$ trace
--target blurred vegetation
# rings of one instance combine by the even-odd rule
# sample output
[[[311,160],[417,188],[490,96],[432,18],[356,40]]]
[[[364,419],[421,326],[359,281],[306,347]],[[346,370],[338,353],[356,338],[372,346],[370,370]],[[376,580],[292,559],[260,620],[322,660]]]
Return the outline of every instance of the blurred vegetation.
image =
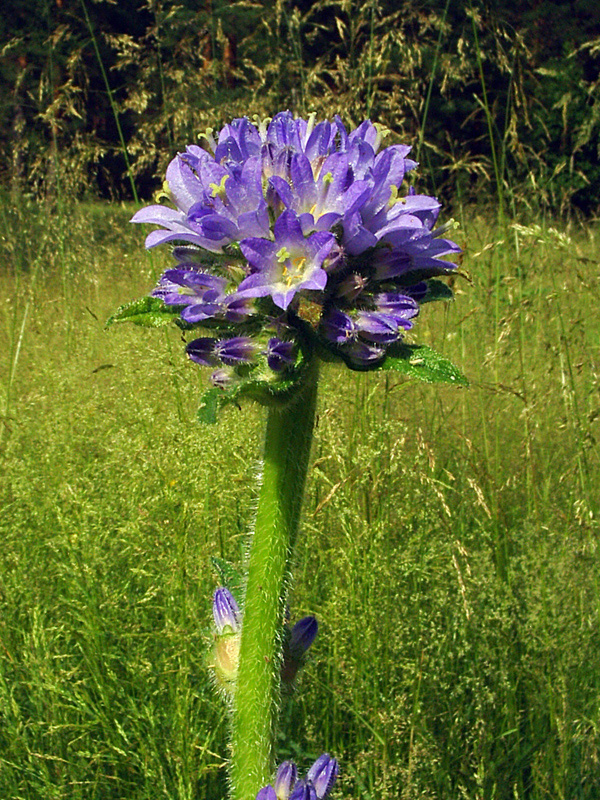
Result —
[[[456,301],[424,307],[414,333],[460,366],[472,381],[469,389],[419,384],[391,375],[349,373],[334,366],[323,370],[316,431],[290,604],[292,619],[311,612],[318,616],[321,629],[295,695],[284,708],[279,757],[295,756],[303,769],[324,749],[336,755],[343,766],[335,798],[361,800],[596,800],[600,795],[600,580],[599,539],[600,335],[597,225],[555,229],[546,223],[497,225],[470,207],[462,216],[463,272],[473,275],[473,286],[456,277]],[[0,798],[6,800],[219,800],[225,797],[227,748],[225,707],[212,689],[204,657],[211,640],[211,594],[217,584],[210,556],[243,563],[251,521],[265,412],[257,407],[229,408],[216,426],[198,426],[195,417],[206,375],[184,357],[180,331],[115,327],[104,331],[105,318],[124,300],[146,293],[170,260],[168,252],[143,252],[144,230],[128,224],[132,205],[80,203],[59,208],[25,198],[18,206],[0,203],[2,393],[0,397]]]
[[[425,188],[455,202],[481,197],[495,183],[494,196],[520,210],[594,214],[600,206],[600,43],[595,0],[505,0],[453,3],[448,0],[262,0],[30,0],[5,0],[0,25],[0,145],[0,180],[20,196],[24,190],[38,197],[66,191],[75,196],[90,194],[111,198],[149,197],[158,186],[168,160],[207,127],[218,127],[236,115],[268,115],[287,107],[302,115],[314,109],[322,117],[340,113],[346,122],[354,125],[367,115],[393,130],[393,138],[412,143],[430,178]]]

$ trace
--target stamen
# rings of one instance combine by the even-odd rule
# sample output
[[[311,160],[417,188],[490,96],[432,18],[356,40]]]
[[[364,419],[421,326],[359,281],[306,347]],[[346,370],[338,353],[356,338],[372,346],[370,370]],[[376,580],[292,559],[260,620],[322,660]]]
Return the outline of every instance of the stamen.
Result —
[[[390,198],[388,202],[388,208],[390,208],[397,203],[406,204],[406,197],[398,197],[398,186],[392,184],[391,189]]]
[[[225,183],[226,183],[230,176],[228,175],[224,175],[221,180],[219,184],[213,183],[215,182],[209,184],[209,188],[212,190],[212,195],[214,198],[219,197],[223,201],[225,201],[226,197]]]

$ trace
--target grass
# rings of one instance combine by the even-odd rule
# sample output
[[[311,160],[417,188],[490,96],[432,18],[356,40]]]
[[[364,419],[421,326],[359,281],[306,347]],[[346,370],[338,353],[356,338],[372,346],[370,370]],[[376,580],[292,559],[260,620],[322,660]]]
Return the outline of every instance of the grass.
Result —
[[[343,768],[335,797],[362,800],[509,800],[595,800],[600,793],[600,655],[598,536],[598,428],[600,416],[597,228],[554,232],[548,223],[501,230],[470,208],[463,209],[464,266],[474,284],[456,278],[456,302],[423,311],[417,335],[458,362],[473,381],[470,390],[419,385],[391,377],[325,370],[291,606],[293,616],[316,612],[322,628],[295,697],[282,708],[281,758],[291,754],[305,766],[324,748],[339,758]],[[203,374],[184,359],[178,334],[124,327],[103,331],[104,320],[116,306],[147,291],[168,257],[143,253],[143,232],[127,225],[130,208],[89,204],[58,211],[26,202],[18,208],[2,203],[3,389],[0,585],[0,797],[10,800],[218,800],[225,795],[225,713],[210,684],[204,653],[210,637],[211,554],[241,562],[254,499],[253,480],[261,443],[263,411],[250,406],[228,410],[217,427],[199,427],[194,420]]]

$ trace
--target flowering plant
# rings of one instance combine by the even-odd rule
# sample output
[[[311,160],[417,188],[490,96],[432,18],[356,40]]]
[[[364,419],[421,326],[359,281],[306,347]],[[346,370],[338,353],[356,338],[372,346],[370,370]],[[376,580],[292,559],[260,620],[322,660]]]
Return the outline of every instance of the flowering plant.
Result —
[[[234,598],[231,565],[218,567],[226,585],[218,589],[213,600],[215,639],[211,654],[215,680],[230,706],[232,750],[230,774],[233,800],[324,800],[338,775],[338,761],[323,753],[301,780],[293,763],[284,761],[271,785],[278,692],[291,689],[318,630],[315,617],[304,617],[291,629],[284,624],[285,597],[292,553],[297,532],[313,429],[319,362],[340,362],[354,370],[392,369],[423,380],[467,384],[458,368],[428,347],[402,341],[424,303],[453,296],[448,286],[437,278],[452,273],[456,265],[442,257],[458,253],[461,249],[444,235],[453,223],[435,227],[441,206],[436,199],[405,188],[405,177],[417,166],[405,145],[380,146],[386,132],[368,120],[349,132],[338,117],[331,121],[304,120],[284,111],[272,119],[254,124],[245,117],[203,136],[204,148],[193,144],[169,163],[163,195],[172,205],[153,204],[135,213],[132,222],[159,225],[146,238],[146,248],[170,242],[176,264],[164,273],[150,296],[121,307],[108,322],[128,321],[152,327],[174,322],[186,333],[202,329],[202,335],[191,334],[185,350],[192,361],[212,370],[198,419],[214,423],[218,407],[248,397],[269,406],[257,514],[245,574],[234,581],[243,591]]]

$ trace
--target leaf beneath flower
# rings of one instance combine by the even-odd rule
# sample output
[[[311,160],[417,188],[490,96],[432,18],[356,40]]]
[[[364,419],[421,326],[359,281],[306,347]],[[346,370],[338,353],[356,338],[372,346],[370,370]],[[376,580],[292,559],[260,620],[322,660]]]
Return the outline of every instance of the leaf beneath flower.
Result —
[[[427,292],[423,298],[419,299],[419,303],[422,304],[439,300],[448,300],[452,299],[454,295],[453,292],[447,284],[439,280],[432,279],[427,281]]]
[[[170,324],[179,317],[181,306],[167,306],[161,298],[146,296],[122,306],[107,320],[105,327],[109,327],[116,322],[131,322],[139,326],[154,328]]]
[[[390,347],[384,360],[379,369],[399,372],[429,383],[447,382],[457,385],[468,386],[469,382],[462,372],[453,363],[431,348],[425,345],[411,345],[399,343]]]

